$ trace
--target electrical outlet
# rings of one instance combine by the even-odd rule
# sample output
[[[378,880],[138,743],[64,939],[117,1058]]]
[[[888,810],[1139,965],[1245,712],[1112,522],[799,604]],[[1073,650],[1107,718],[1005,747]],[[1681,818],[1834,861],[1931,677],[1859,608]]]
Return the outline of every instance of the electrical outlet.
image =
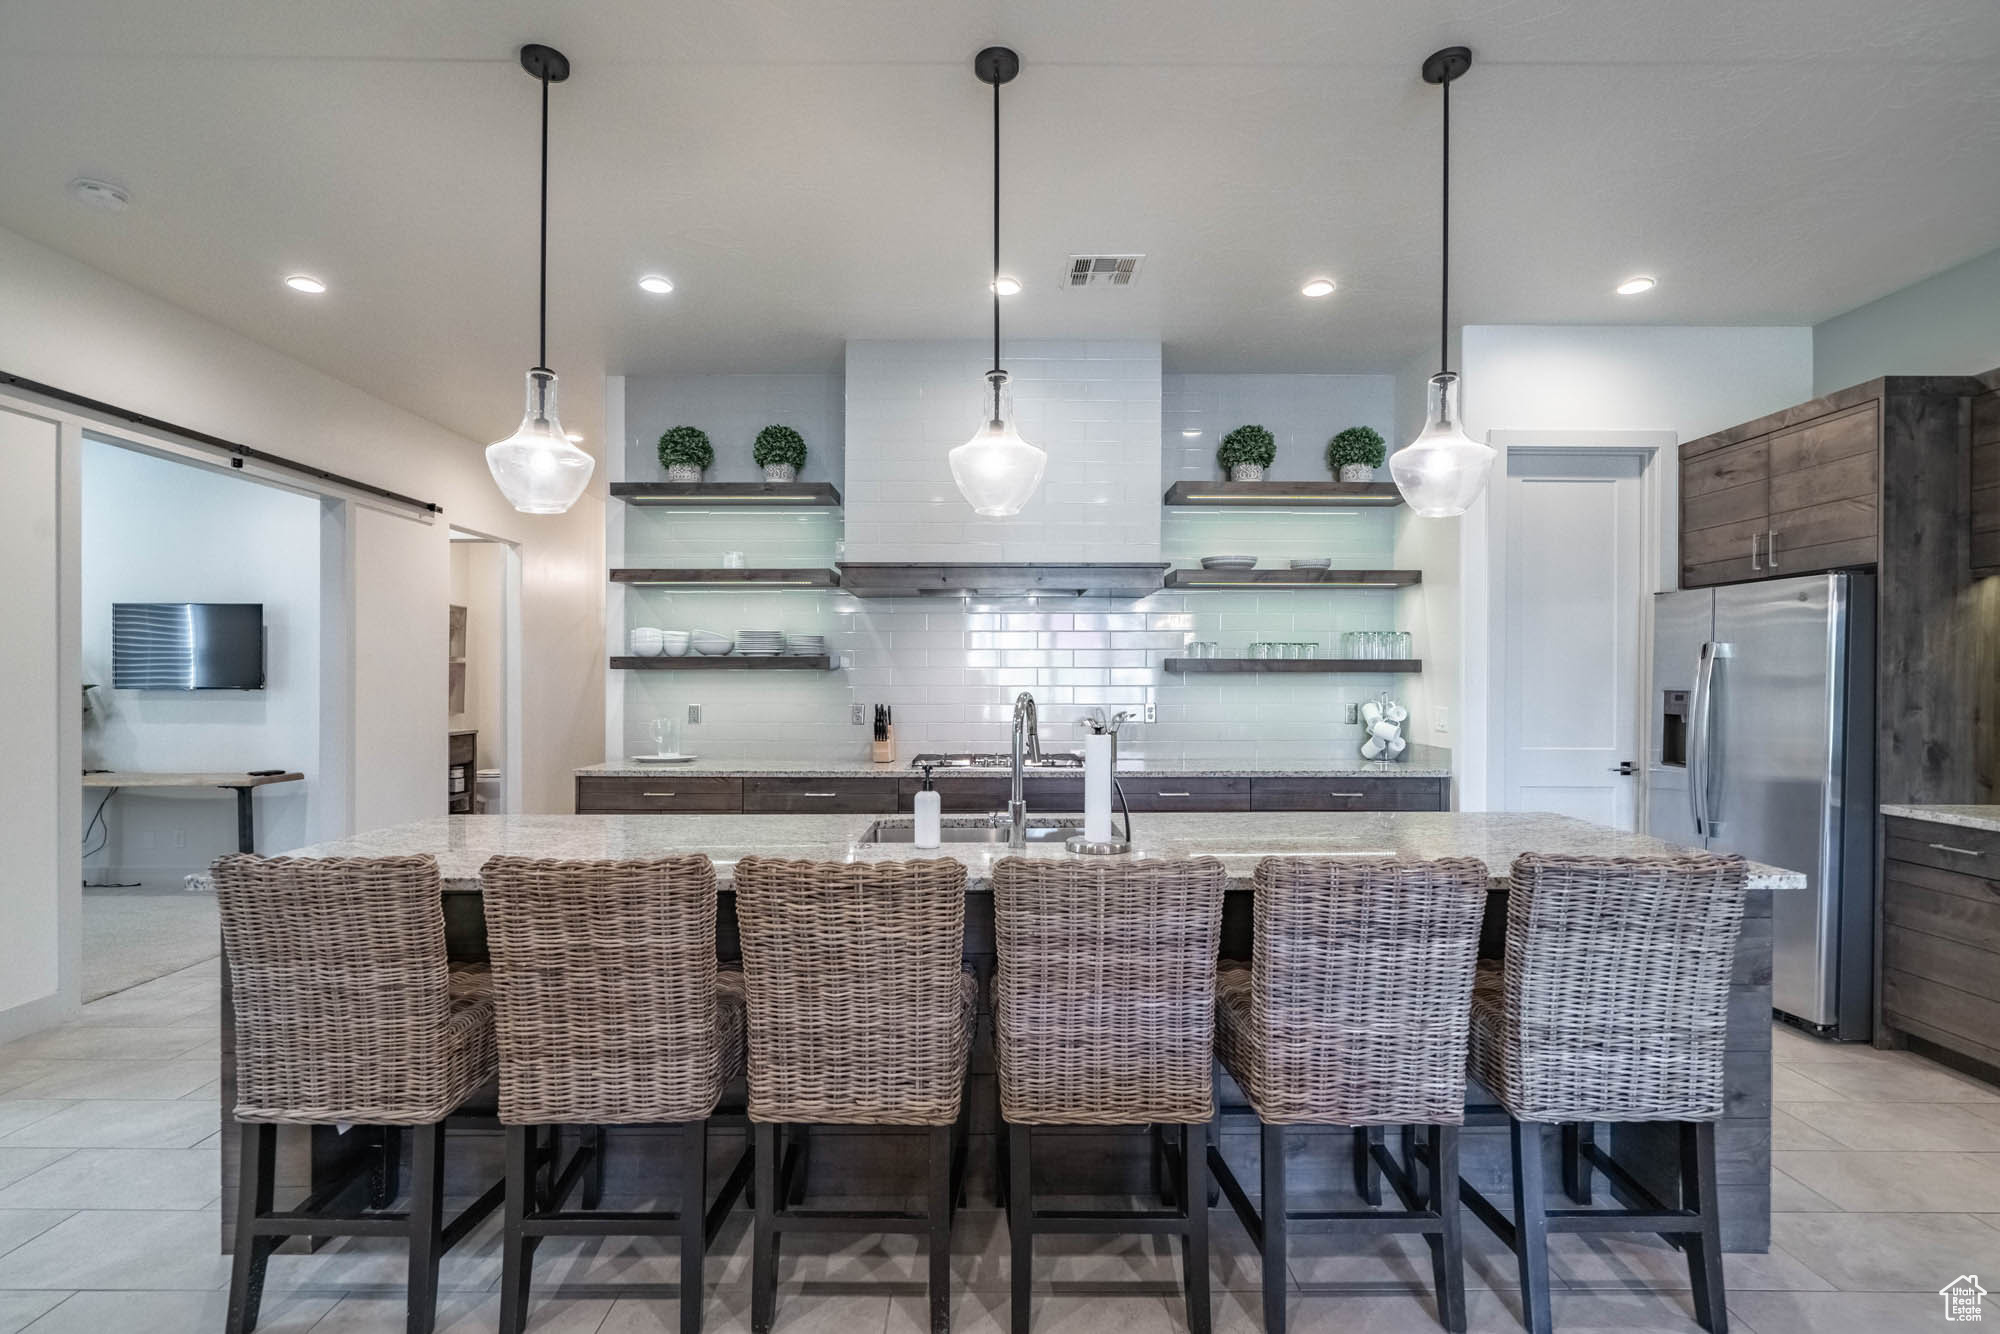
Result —
[[[184,829],[177,828],[172,833],[172,846],[176,849],[184,849],[187,845],[187,835]]]
[[[1143,723],[1152,724],[1156,722],[1156,703],[1150,699],[1144,704],[1143,715]]]
[[[850,725],[861,726],[865,725],[865,706],[858,701],[850,705]]]
[[[687,722],[692,725],[700,724],[702,720],[702,705],[695,703],[690,703],[687,707]]]
[[[1350,725],[1358,725],[1360,721],[1359,705],[1355,703],[1348,703],[1345,710],[1345,722]]]
[[[1436,706],[1433,710],[1433,731],[1439,734],[1448,734],[1448,712],[1446,706]]]

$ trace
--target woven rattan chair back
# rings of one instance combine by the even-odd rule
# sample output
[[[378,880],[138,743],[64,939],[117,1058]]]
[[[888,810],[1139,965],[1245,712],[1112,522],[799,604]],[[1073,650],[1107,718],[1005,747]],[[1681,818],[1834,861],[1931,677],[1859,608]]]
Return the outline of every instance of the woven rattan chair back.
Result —
[[[1538,1121],[1693,1121],[1718,1118],[1723,1110],[1724,1055],[1730,979],[1745,908],[1747,869],[1743,858],[1695,854],[1634,860],[1529,854],[1517,859],[1511,871],[1499,1041],[1477,1043],[1485,1062],[1473,1070],[1518,1119]]]
[[[956,1121],[970,1038],[968,978],[963,971],[966,872],[960,862],[944,859],[872,864],[814,862],[749,856],[738,861],[733,872],[747,996],[748,1112],[752,1120],[780,1123],[943,1125]]]
[[[1387,1124],[1456,1124],[1463,1120],[1469,1004],[1491,875],[1484,863],[1471,859],[1414,861],[1289,858],[1264,858],[1255,871],[1254,940],[1245,1050],[1227,1064],[1250,1077],[1246,1092],[1266,1123]],[[1237,1037],[1234,1024],[1224,1026],[1224,1043]]]
[[[708,1117],[722,1092],[716,975],[716,877],[705,854],[643,861],[564,861],[495,856],[481,869],[500,1058],[500,1119],[507,1124],[613,1124],[686,1122]]]
[[[1117,864],[1008,857],[993,867],[998,961],[995,983],[996,1058],[1003,1117],[1019,1124],[1094,1124],[1187,1123],[1208,1121],[1213,1111],[1214,982],[1226,873],[1216,858],[1142,860]]]
[[[454,1039],[440,879],[435,860],[427,856],[343,859],[270,859],[241,855],[222,858],[213,869],[234,1005],[238,1120],[258,1122],[425,1124],[444,1118],[482,1072],[467,1067],[477,1055],[491,1059],[491,1046]]]

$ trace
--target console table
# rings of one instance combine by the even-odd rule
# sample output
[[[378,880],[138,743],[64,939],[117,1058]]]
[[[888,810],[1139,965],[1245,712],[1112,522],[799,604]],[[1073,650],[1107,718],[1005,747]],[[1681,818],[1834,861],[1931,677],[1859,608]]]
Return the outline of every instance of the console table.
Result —
[[[238,850],[243,853],[255,853],[254,810],[251,796],[255,788],[273,784],[303,781],[303,773],[252,774],[241,772],[160,772],[107,770],[87,772],[82,776],[85,789],[166,788],[218,788],[234,790],[237,802]]]

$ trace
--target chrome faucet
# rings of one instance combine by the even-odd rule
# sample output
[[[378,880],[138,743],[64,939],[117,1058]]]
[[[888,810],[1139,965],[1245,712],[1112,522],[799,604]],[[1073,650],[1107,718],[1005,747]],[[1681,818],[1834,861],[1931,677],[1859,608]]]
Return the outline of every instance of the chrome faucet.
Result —
[[[1008,812],[1010,823],[1009,849],[1022,850],[1026,848],[1026,805],[1024,797],[1024,749],[1026,762],[1039,764],[1042,759],[1039,742],[1036,706],[1032,694],[1024,691],[1017,696],[1014,706],[1011,743],[1011,788]]]

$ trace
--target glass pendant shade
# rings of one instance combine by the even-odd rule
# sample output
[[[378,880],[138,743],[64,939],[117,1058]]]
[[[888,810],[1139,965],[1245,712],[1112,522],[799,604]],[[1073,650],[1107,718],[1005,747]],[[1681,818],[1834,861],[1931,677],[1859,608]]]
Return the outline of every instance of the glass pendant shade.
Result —
[[[543,367],[528,371],[526,414],[513,436],[487,446],[486,457],[490,473],[506,499],[520,512],[534,514],[559,514],[567,511],[583,493],[594,471],[594,459],[567,438],[557,416],[557,375]]]
[[[1389,457],[1390,473],[1409,507],[1422,518],[1462,516],[1484,488],[1497,453],[1494,449],[1469,438],[1462,429],[1459,413],[1459,376],[1452,372],[1441,372],[1430,379],[1427,394],[1427,421],[1419,436]]]
[[[1001,386],[995,386],[981,397],[991,405],[991,412],[967,442],[950,451],[949,462],[955,484],[978,515],[1002,517],[1016,515],[1033,496],[1043,479],[1048,453],[1022,439],[1015,425],[1011,401]]]

